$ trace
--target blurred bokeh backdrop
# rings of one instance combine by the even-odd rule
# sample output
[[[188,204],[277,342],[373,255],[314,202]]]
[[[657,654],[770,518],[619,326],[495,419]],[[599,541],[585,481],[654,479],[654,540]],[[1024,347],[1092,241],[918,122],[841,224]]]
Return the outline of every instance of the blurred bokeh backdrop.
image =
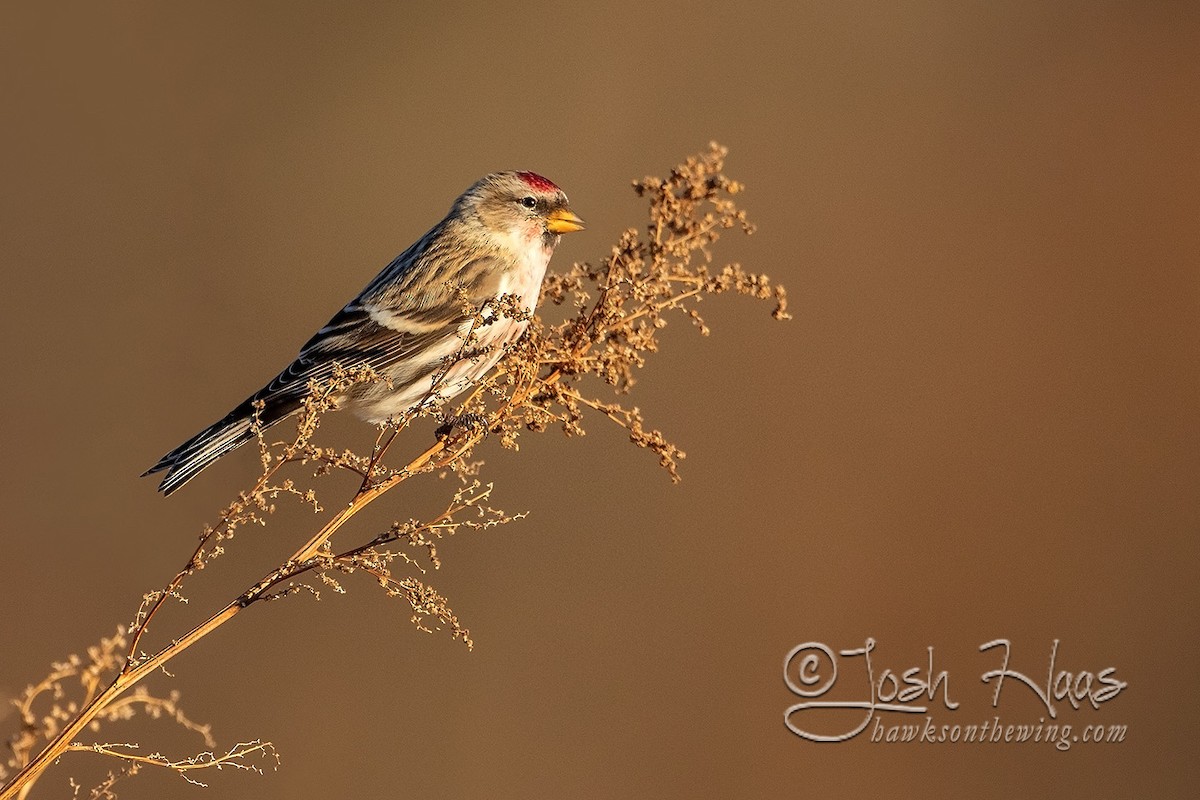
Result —
[[[602,258],[621,229],[642,222],[629,179],[661,172],[713,139],[725,143],[758,234],[724,240],[717,254],[787,284],[796,320],[773,323],[765,305],[734,297],[707,304],[709,339],[681,323],[646,369],[634,402],[688,452],[679,486],[599,419],[583,439],[528,435],[519,454],[483,447],[498,504],[529,519],[443,544],[444,569],[426,577],[446,594],[476,640],[475,650],[412,630],[407,611],[361,580],[344,596],[300,597],[254,609],[177,660],[154,688],[179,690],[191,715],[212,724],[222,746],[261,736],[279,746],[283,765],[267,775],[211,774],[207,792],[147,772],[120,788],[123,797],[655,797],[1193,797],[1196,791],[1200,433],[1200,157],[1200,14],[1187,3],[914,2],[427,4],[382,2],[6,3],[0,10],[0,222],[4,340],[0,694],[6,698],[132,616],[142,593],[162,585],[189,554],[198,531],[256,469],[251,452],[226,459],[168,501],[137,475],[166,450],[225,412],[293,356],[298,346],[478,176],[499,168],[536,169],[563,185],[590,228],[563,241],[554,262]],[[1077,674],[1112,667],[1129,688],[1097,709],[1058,704],[1059,723],[1129,725],[1121,744],[966,744],[809,743],[785,728],[784,655],[803,641],[858,648],[873,636],[875,673],[925,665],[931,645],[958,710],[931,703],[936,723],[1036,722],[1048,713],[1028,688],[1006,684],[997,709],[982,674],[1001,665],[985,641],[1011,639],[1014,668],[1044,683],[1054,639],[1060,641],[1055,669]],[[194,580],[189,605],[168,607],[157,636],[178,632],[309,535],[311,516],[290,510],[265,530],[243,532],[233,556]],[[366,529],[433,509],[446,487],[428,480],[374,508]],[[193,742],[162,727],[111,727],[100,738],[183,754]],[[64,796],[69,776],[92,779],[106,767],[98,755],[65,757],[33,796]],[[848,659],[833,699],[866,699],[860,660]],[[339,419],[328,430],[361,447],[372,431]]]

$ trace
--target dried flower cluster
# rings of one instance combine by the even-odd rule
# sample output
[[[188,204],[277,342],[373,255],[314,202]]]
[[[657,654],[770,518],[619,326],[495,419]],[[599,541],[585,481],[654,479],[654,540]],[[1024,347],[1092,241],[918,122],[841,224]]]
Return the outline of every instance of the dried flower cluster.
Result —
[[[299,593],[342,592],[347,578],[364,573],[390,596],[407,601],[413,623],[422,631],[444,630],[471,646],[470,636],[442,595],[422,581],[422,562],[439,569],[438,540],[461,530],[490,528],[520,518],[489,506],[493,485],[480,482],[473,449],[491,434],[504,447],[517,448],[520,435],[559,426],[568,435],[581,435],[588,410],[625,428],[633,445],[652,451],[674,480],[683,452],[657,430],[648,428],[639,408],[623,403],[672,312],[684,315],[705,335],[708,330],[696,307],[708,295],[734,293],[774,302],[773,317],[787,319],[785,290],[733,263],[713,269],[711,249],[725,230],[754,231],[733,199],[743,188],[722,173],[726,150],[712,143],[707,151],[674,168],[667,177],[634,181],[634,190],[650,204],[647,227],[626,230],[603,262],[575,264],[566,274],[547,276],[542,298],[569,311],[567,320],[551,325],[534,316],[524,337],[508,349],[493,371],[450,413],[438,402],[436,381],[427,404],[383,426],[369,454],[314,445],[322,415],[337,407],[338,398],[356,384],[380,380],[369,368],[346,364],[326,383],[312,385],[291,441],[271,443],[259,433],[261,476],[204,529],[192,555],[165,588],[146,595],[129,629],[59,666],[18,701],[23,729],[11,739],[7,768],[17,772],[0,793],[0,800],[23,798],[48,765],[68,750],[88,750],[121,759],[125,765],[90,792],[92,798],[111,798],[116,781],[143,766],[165,766],[193,781],[192,771],[227,766],[253,770],[249,756],[274,754],[269,742],[247,741],[218,756],[208,727],[195,724],[179,709],[176,695],[157,699],[137,684],[247,607]],[[280,499],[290,497],[322,512],[313,479],[335,472],[352,472],[359,486],[347,505],[325,518],[306,543],[198,626],[146,651],[143,641],[169,599],[185,600],[182,590],[187,580],[225,553],[236,532],[248,525],[265,525]],[[382,532],[366,532],[349,546],[335,547],[332,538],[364,507],[411,478],[430,473],[456,482],[444,511],[430,519],[398,521]],[[131,744],[79,743],[76,738],[102,724],[131,718],[136,712],[168,718],[203,737],[206,752],[181,760],[140,753]],[[405,437],[419,449],[390,465],[386,460],[398,435],[420,416],[433,416],[439,424],[434,441]],[[504,296],[473,311],[477,329],[498,318],[525,316],[516,298]],[[473,330],[446,364],[483,355]],[[35,714],[34,703],[49,694],[50,711]],[[78,696],[70,700],[67,679],[79,678]],[[593,396],[605,384],[612,388],[612,400]],[[306,478],[281,476],[288,465]]]
[[[165,696],[156,696],[143,686],[137,687],[99,708],[86,727],[91,734],[99,733],[115,723],[141,717],[170,721],[201,738],[205,751],[174,760],[158,752],[141,755],[134,744],[101,742],[86,744],[68,741],[65,750],[97,752],[125,762],[120,769],[111,772],[85,795],[91,800],[115,797],[114,786],[118,780],[136,774],[143,765],[153,765],[174,770],[191,783],[204,785],[188,774],[193,770],[211,767],[263,772],[253,758],[264,757],[278,763],[271,743],[256,741],[240,743],[218,754],[210,726],[196,723],[187,716],[179,704],[180,694],[174,691]],[[78,717],[82,708],[88,706],[126,662],[129,642],[124,629],[120,627],[113,637],[104,638],[86,651],[86,658],[73,654],[63,662],[52,665],[50,673],[38,683],[30,686],[13,702],[19,713],[21,729],[8,740],[8,754],[0,766],[0,779],[6,779],[29,764],[35,748],[43,747],[61,737],[65,725]],[[73,796],[79,797],[84,788],[72,780]],[[18,796],[24,796],[34,784],[28,783]]]

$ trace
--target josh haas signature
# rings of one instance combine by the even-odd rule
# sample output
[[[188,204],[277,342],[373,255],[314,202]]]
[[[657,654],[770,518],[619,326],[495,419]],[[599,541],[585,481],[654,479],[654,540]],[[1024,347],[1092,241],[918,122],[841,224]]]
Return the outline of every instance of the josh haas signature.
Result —
[[[930,708],[921,701],[939,699],[946,710],[956,710],[960,705],[950,698],[950,676],[946,670],[934,671],[934,647],[928,646],[928,664],[909,668],[898,674],[889,667],[876,677],[872,656],[876,643],[873,638],[867,638],[863,647],[838,651],[843,658],[863,657],[868,697],[861,700],[839,701],[809,699],[791,706],[785,712],[785,723],[792,732],[808,740],[823,742],[847,741],[865,730],[878,712],[925,714]],[[985,683],[996,682],[991,706],[997,709],[1005,682],[1012,681],[1025,686],[1037,696],[1052,719],[1057,716],[1057,703],[1065,700],[1076,710],[1085,702],[1095,708],[1117,696],[1128,684],[1115,678],[1116,667],[1108,667],[1098,672],[1055,670],[1059,641],[1055,639],[1051,648],[1049,666],[1044,683],[1037,682],[1025,674],[1010,667],[1011,643],[1008,639],[994,639],[980,646],[982,652],[1002,647],[1001,667],[984,672],[980,679]],[[793,648],[784,659],[784,680],[789,690],[801,698],[816,698],[825,694],[834,686],[838,676],[838,659],[831,648],[821,642],[807,642]],[[866,712],[858,725],[847,732],[827,735],[806,730],[797,723],[799,712],[821,709],[860,709]],[[822,665],[827,660],[829,673],[822,678]]]

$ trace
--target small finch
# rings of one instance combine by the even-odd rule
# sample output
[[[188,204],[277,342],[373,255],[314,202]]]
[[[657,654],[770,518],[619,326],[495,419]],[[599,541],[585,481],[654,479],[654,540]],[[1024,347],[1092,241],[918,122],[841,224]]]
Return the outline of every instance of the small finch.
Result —
[[[536,173],[511,171],[490,174],[479,180],[456,200],[446,217],[396,258],[301,348],[299,357],[263,387],[214,424],[165,455],[143,475],[167,471],[159,489],[168,496],[224,454],[255,438],[255,405],[261,402],[258,421],[263,430],[301,410],[311,382],[330,379],[336,363],[348,368],[366,364],[385,380],[351,388],[338,402],[369,422],[380,423],[427,403],[445,401],[479,380],[523,332],[528,322],[499,315],[479,325],[474,313],[488,301],[505,294],[518,296],[524,309],[533,312],[550,257],[562,234],[583,229],[583,221],[569,209],[566,195],[552,182]],[[447,364],[473,333],[470,356]]]

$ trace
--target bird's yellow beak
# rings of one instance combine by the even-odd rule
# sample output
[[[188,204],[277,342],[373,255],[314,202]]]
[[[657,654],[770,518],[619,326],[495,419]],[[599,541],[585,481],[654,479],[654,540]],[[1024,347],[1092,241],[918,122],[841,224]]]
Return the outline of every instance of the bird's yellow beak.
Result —
[[[551,212],[547,218],[546,228],[550,233],[559,234],[582,230],[585,226],[583,220],[566,208],[560,208]]]

